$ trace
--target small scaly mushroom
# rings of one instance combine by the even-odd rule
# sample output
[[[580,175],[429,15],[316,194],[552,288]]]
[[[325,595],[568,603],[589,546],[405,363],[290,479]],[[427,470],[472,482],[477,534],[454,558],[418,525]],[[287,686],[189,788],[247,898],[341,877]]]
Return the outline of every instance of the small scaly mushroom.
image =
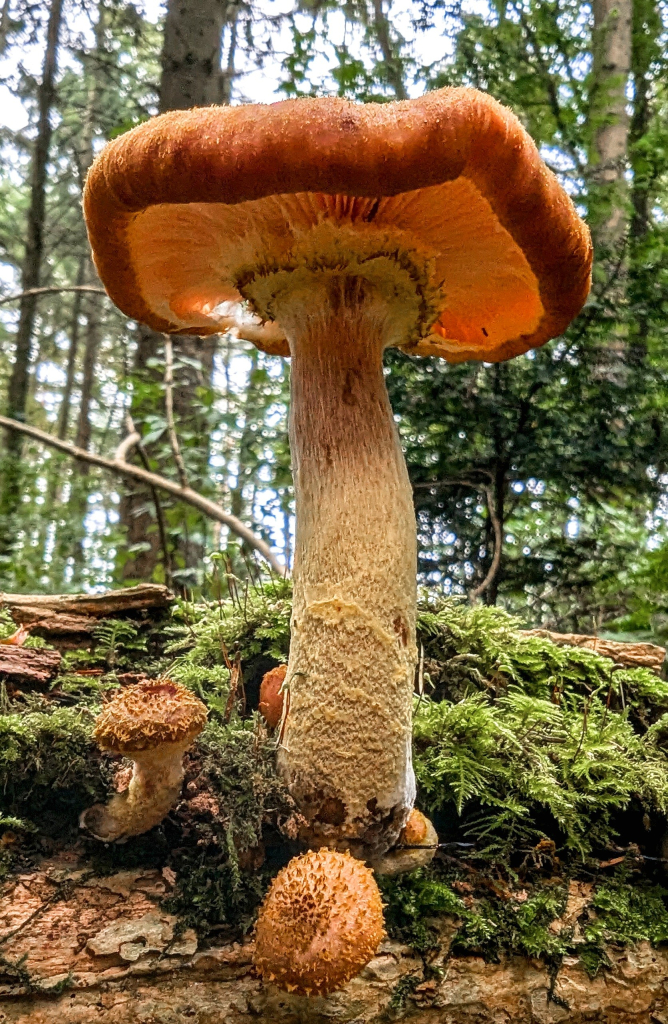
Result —
[[[256,926],[254,963],[262,978],[289,992],[304,995],[325,995],[340,988],[372,959],[384,934],[382,900],[371,870],[349,855],[324,849],[292,859],[277,875],[262,906]]]
[[[302,839],[312,845],[352,850],[363,859],[381,855],[395,844],[415,801],[411,755],[411,714],[416,659],[416,526],[411,488],[384,380],[383,352],[394,345],[410,355],[496,362],[527,352],[561,333],[581,308],[589,291],[592,248],[588,230],[517,117],[490,97],[466,88],[438,90],[406,102],[358,104],[335,98],[169,112],[110,142],[88,172],[83,207],[97,270],[110,296],[127,315],[161,332],[208,335],[230,328],[268,352],[292,357],[290,435],[296,504],[293,606],[287,688],[289,699],[278,750],[278,767],[306,822]]]
[[[205,705],[186,688],[168,680],[160,680],[127,687],[116,694],[97,718],[93,735],[102,750],[122,754],[134,761],[132,775],[127,789],[113,797],[107,805],[96,804],[83,811],[79,824],[94,837],[105,842],[117,842],[145,832],[160,823],[179,798],[183,776],[183,755],[206,724],[207,712]]]

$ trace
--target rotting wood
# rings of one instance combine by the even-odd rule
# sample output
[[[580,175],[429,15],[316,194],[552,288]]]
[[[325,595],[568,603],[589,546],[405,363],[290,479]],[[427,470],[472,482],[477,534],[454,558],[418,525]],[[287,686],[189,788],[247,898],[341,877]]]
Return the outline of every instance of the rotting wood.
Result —
[[[201,948],[192,930],[180,931],[175,918],[161,909],[158,902],[169,894],[176,878],[167,870],[134,870],[97,878],[71,855],[6,881],[0,893],[0,1021],[16,1024],[136,1024],[140,1021],[213,1024],[279,1024],[329,1024],[333,1021],[376,1024],[389,1019],[429,1024],[492,1024],[501,1020],[521,1024],[581,1024],[584,1020],[625,1024],[655,1024],[666,1019],[668,1003],[664,982],[668,967],[668,952],[642,941],[631,949],[609,948],[610,968],[591,980],[573,957],[567,957],[553,980],[551,968],[536,959],[514,957],[488,964],[480,957],[450,955],[449,946],[456,924],[443,918],[440,950],[428,965],[408,947],[386,939],[369,965],[341,991],[325,998],[296,997],[260,982],[252,968],[253,945],[250,940]]]
[[[73,615],[62,613],[48,613],[46,618],[41,618],[36,621],[32,619],[29,624],[30,632],[36,635],[48,637],[51,641],[59,637],[75,637],[90,633],[99,621],[96,617],[80,615]]]
[[[560,646],[572,646],[585,648],[612,660],[618,665],[631,668],[645,667],[660,675],[666,656],[666,648],[650,643],[638,642],[634,643],[609,640],[589,635],[559,633],[544,629],[520,630],[522,635],[543,637]]]
[[[0,593],[0,607],[8,610],[15,622],[22,624],[39,623],[40,627],[51,632],[65,631],[74,632],[88,632],[99,618],[121,613],[166,608],[174,601],[174,594],[164,585],[146,583],[125,589],[108,591],[99,594],[55,595],[44,595]],[[50,620],[56,616],[72,616],[75,620],[69,624],[75,629],[68,629],[64,618],[50,627]]]
[[[47,685],[55,675],[60,665],[61,655],[58,651],[35,649],[6,645],[0,645],[0,678],[5,678],[15,683],[26,684]]]

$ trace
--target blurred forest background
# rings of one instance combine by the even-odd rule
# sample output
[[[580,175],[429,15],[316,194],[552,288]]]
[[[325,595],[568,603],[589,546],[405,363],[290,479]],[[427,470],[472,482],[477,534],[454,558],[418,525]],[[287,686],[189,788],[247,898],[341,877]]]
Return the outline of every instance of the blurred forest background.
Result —
[[[179,484],[182,480],[250,526],[288,565],[291,557],[292,495],[287,429],[289,365],[225,334],[212,339],[174,338],[172,367],[166,367],[164,338],[123,317],[102,293],[90,260],[80,205],[82,185],[92,158],[106,141],[161,110],[332,93],[375,103],[401,99],[444,85],[469,84],[486,90],[517,113],[590,224],[596,247],[594,287],[589,302],[565,336],[508,364],[457,364],[387,353],[387,380],[414,487],[422,584],[514,610],[532,625],[668,641],[668,3],[657,0],[335,0],[167,0],[167,8],[115,0],[2,0],[0,7],[0,412],[86,452],[111,459],[128,433],[140,433],[140,446],[123,445],[120,455]],[[3,431],[0,470],[0,590],[64,592],[151,580],[210,597],[220,559],[244,577],[255,557],[227,527],[178,499],[10,429]],[[166,410],[169,392],[184,466],[175,460]]]

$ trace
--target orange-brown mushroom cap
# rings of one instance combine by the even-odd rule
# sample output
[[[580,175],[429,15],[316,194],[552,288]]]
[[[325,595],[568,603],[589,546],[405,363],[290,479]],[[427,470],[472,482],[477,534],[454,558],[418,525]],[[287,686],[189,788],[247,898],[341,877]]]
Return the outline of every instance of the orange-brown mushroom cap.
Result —
[[[287,671],[287,663],[275,667],[264,674],[260,689],[258,708],[270,728],[274,729],[280,722],[283,711],[284,696],[282,689]]]
[[[272,981],[285,990],[304,995],[323,995],[336,990],[357,974],[373,957],[384,933],[381,897],[371,870],[348,854],[322,849],[295,858],[277,875],[261,908],[256,928],[255,964],[265,981]]]
[[[83,205],[97,269],[110,297],[128,315],[162,332],[204,334],[221,331],[220,307],[243,299],[247,275],[295,266],[295,248],[310,230],[326,223],[352,227],[366,240],[360,260],[373,261],[375,247],[419,254],[427,270],[429,299],[416,335],[399,343],[409,352],[440,355],[453,362],[469,359],[499,361],[536,347],[562,332],[581,308],[589,289],[592,252],[589,232],[517,117],[490,97],[470,88],[434,91],[418,99],[388,104],[357,104],[335,98],[171,112],[138,127],[108,145],[89,171]],[[255,343],[285,356],[290,353],[280,330],[273,325]]]
[[[200,733],[206,724],[207,712],[205,705],[190,691],[184,687],[167,680],[143,683],[121,689],[106,706],[96,720],[93,736],[102,749],[128,754],[152,749],[167,743],[189,743]]]

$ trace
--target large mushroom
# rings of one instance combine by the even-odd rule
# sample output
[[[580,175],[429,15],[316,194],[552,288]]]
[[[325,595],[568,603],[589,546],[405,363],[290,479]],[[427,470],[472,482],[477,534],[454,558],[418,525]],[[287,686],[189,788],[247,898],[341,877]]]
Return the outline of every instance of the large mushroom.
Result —
[[[446,89],[406,102],[360,105],[333,98],[167,113],[109,143],[89,172],[83,201],[95,262],[109,295],[126,314],[164,333],[210,334],[232,327],[266,351],[292,356],[290,433],[297,513],[291,650],[285,687],[290,698],[279,751],[279,766],[309,824],[304,837],[313,844],[352,849],[361,856],[378,856],[395,843],[413,805],[415,788],[411,762],[411,703],[415,665],[416,531],[411,489],[383,379],[383,350],[392,345],[410,354],[496,362],[528,351],[562,332],[582,306],[589,290],[591,251],[589,232],[515,115],[484,94],[470,89]]]

